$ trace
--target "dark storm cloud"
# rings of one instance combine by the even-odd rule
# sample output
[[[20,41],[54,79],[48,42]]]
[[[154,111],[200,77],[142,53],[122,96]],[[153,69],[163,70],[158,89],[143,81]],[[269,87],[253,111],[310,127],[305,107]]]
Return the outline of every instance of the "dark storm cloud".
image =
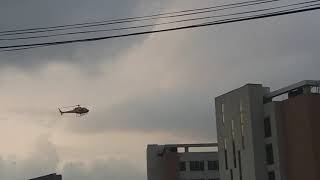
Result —
[[[0,12],[0,30],[3,31],[15,29],[20,29],[51,26],[95,21],[141,15],[155,11],[159,13],[164,6],[164,2],[160,3],[155,1],[137,0],[74,0],[57,0],[53,1],[49,0],[32,0],[28,1],[12,0],[1,1]],[[0,53],[0,64],[2,68],[8,65],[12,65],[25,68],[30,67],[36,68],[49,62],[60,61],[78,64],[88,66],[103,60],[111,60],[128,48],[144,39],[144,36],[135,38],[129,38],[125,40],[111,40],[92,43],[84,43],[80,45],[68,45],[56,47],[43,48],[32,50],[7,53]],[[44,41],[30,40],[17,41],[13,43],[9,41],[0,41],[1,46],[19,43],[29,43],[42,42]],[[99,33],[86,36],[75,36],[70,39],[79,38],[100,36],[107,35],[104,33]],[[46,39],[50,41],[59,40],[65,40],[69,38],[61,37],[57,38]]]

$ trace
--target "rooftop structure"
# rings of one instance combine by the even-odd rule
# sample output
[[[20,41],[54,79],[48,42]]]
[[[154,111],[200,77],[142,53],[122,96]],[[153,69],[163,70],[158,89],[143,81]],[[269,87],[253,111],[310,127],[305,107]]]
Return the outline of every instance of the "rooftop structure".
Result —
[[[210,180],[219,180],[219,167],[217,150],[215,148],[217,147],[217,143],[207,143],[203,144],[180,144],[152,145],[148,145],[147,150],[147,168],[148,180],[189,180],[197,179]],[[192,151],[195,147],[196,151]]]

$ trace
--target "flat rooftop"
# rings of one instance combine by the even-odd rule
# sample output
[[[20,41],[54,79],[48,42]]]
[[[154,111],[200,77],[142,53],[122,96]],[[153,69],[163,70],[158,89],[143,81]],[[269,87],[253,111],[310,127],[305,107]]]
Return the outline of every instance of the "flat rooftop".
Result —
[[[163,146],[168,147],[170,148],[171,147],[183,148],[188,147],[218,147],[218,143],[200,143],[198,144],[167,144]]]
[[[264,99],[268,100],[272,100],[272,98],[282,95],[295,90],[300,88],[311,87],[320,87],[320,80],[306,80],[299,82],[288,86],[272,92],[268,93],[264,96]]]
[[[162,144],[164,145],[153,144],[147,145],[150,146],[161,146],[167,148],[181,148],[196,147],[218,147],[218,143],[198,143],[194,144]]]

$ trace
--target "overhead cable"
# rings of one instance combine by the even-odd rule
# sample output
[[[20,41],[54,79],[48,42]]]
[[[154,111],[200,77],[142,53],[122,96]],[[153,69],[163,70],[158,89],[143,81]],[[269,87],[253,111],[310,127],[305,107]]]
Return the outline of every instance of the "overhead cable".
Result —
[[[99,21],[93,22],[65,25],[46,27],[32,28],[26,29],[14,30],[0,31],[0,36],[8,36],[26,34],[39,33],[55,31],[60,31],[74,29],[93,27],[111,25],[118,24],[135,22],[151,20],[163,19],[180,17],[213,12],[231,9],[256,5],[279,1],[282,0],[255,0],[251,1],[247,1],[238,3],[227,4],[216,6],[211,7],[186,10],[168,13],[157,14],[153,15],[145,16],[141,16],[129,18],[125,18],[112,20]],[[182,12],[183,14],[177,14]],[[176,14],[178,15],[170,15],[172,14]],[[162,16],[166,14],[168,16]],[[200,12],[193,12],[198,11]]]
[[[11,51],[18,50],[22,48],[36,48],[46,46],[50,46],[66,44],[74,43],[87,42],[102,40],[116,38],[134,36],[164,32],[181,30],[184,29],[189,29],[208,26],[212,26],[221,24],[225,24],[239,22],[252,20],[257,19],[262,19],[270,17],[280,16],[299,13],[310,11],[319,10],[320,6],[318,4],[316,5],[308,5],[311,7],[305,8],[296,8],[274,12],[267,13],[255,15],[241,17],[215,21],[204,23],[186,26],[177,27],[158,30],[148,31],[137,32],[133,33],[123,34],[111,36],[107,36],[91,38],[79,39],[64,41],[57,41],[42,43],[36,43],[24,44],[8,46],[0,46],[0,49],[5,49],[1,52],[6,51]]]
[[[174,24],[177,23],[195,21],[209,19],[224,17],[239,15],[254,13],[279,9],[295,6],[313,3],[318,2],[320,2],[320,0],[315,0],[313,1],[304,2],[300,3],[296,3],[287,5],[285,5],[274,7],[261,9],[249,11],[235,13],[219,15],[214,16],[210,16],[194,18],[180,20],[167,22],[151,24],[149,24],[138,26],[133,26],[116,28],[106,29],[95,30],[83,31],[74,32],[66,33],[62,33],[46,35],[30,36],[25,37],[9,38],[0,38],[0,40],[4,41],[4,40],[8,41],[17,40],[34,39],[39,38],[44,38],[60,36],[72,35],[81,34],[95,33],[99,32],[103,32],[118,31],[123,30],[136,29],[150,27],[154,27],[162,25]],[[311,6],[315,5],[319,5],[317,4],[312,4]],[[305,7],[310,7],[308,6],[302,6]]]

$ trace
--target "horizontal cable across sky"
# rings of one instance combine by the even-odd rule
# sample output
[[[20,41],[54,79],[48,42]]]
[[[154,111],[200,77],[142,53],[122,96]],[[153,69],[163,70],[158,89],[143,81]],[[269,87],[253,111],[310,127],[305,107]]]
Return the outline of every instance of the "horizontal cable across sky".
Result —
[[[165,19],[193,15],[219,11],[231,9],[236,8],[249,6],[267,3],[279,1],[282,0],[254,0],[252,1],[248,1],[236,3],[227,4],[202,8],[191,9],[179,11],[164,13],[155,14],[151,15],[143,16],[131,17],[116,19],[98,21],[92,22],[72,24],[63,25],[47,27],[41,27],[25,29],[13,30],[0,31],[0,36],[4,36],[22,34],[37,33],[44,32],[57,31],[73,29],[92,27],[99,26],[104,26],[108,25],[119,24],[142,21],[153,20]]]
[[[41,47],[75,43],[94,41],[115,38],[133,36],[163,32],[194,28],[208,26],[245,21],[283,15],[298,13],[320,9],[320,0],[304,1],[296,3],[277,5],[273,5],[273,6],[255,9],[246,9],[239,12],[229,12],[230,8],[237,8],[240,6],[250,7],[248,6],[257,6],[260,4],[269,3],[282,0],[273,0],[263,1],[252,1],[242,2],[242,4],[236,3],[223,5],[214,7],[229,7],[225,9],[221,8],[213,9],[216,11],[228,12],[223,14],[209,16],[193,17],[191,19],[189,13],[182,16],[188,16],[189,18],[182,19],[171,21],[167,21],[160,23],[151,23],[134,26],[119,27],[107,29],[89,30],[69,32],[52,34],[37,35],[20,37],[0,38],[0,42],[5,41],[11,41],[25,39],[35,39],[59,36],[65,36],[79,34],[87,34],[99,32],[121,32],[121,30],[130,30],[150,27],[154,30],[144,30],[128,32],[119,34],[106,36],[87,38],[81,38],[61,41],[47,41],[36,43],[26,43],[0,46],[1,52],[8,51],[13,51],[37,48]],[[31,28],[31,29],[4,31],[0,32],[0,36],[6,33],[16,32],[33,34],[39,32],[32,32],[36,29],[42,31],[38,28]],[[160,29],[153,29],[156,27],[169,24],[174,26]],[[183,22],[195,22],[190,25],[176,25]],[[133,17],[135,18],[152,17],[157,15],[151,15],[149,16]],[[184,10],[186,11],[172,12],[172,13],[189,12],[193,10]],[[60,26],[52,26],[53,29],[44,29],[54,31],[55,28]],[[67,27],[70,26],[76,26],[80,24],[76,24],[72,25],[63,25]],[[163,14],[167,15],[171,13],[163,13],[159,15],[161,18]],[[211,21],[200,22],[198,20],[209,20]],[[204,8],[193,9],[197,11]],[[115,20],[111,20],[109,21],[122,22]],[[96,23],[91,25],[97,25]]]

